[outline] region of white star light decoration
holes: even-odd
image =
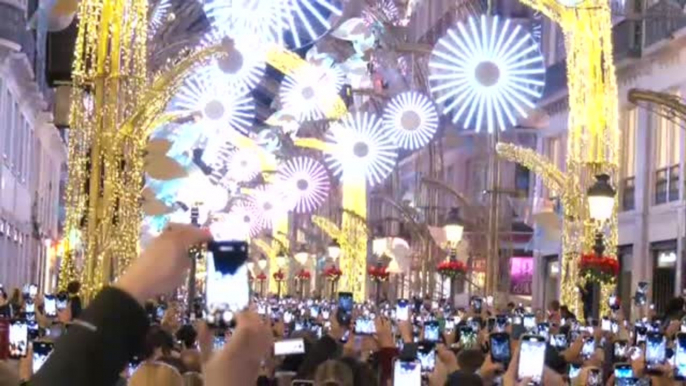
[[[199,114],[202,118],[201,124],[215,130],[216,134],[221,137],[223,132],[228,129],[232,129],[245,135],[252,126],[255,115],[254,105],[252,100],[247,93],[238,93],[227,86],[207,77],[195,76],[187,81],[175,97],[172,103],[172,109],[178,113]],[[207,136],[213,136],[210,131]]]
[[[255,178],[262,171],[262,164],[259,156],[253,149],[238,149],[227,153],[229,154],[220,155],[220,159],[227,165],[227,172],[226,176],[230,179],[239,182],[247,182]]]
[[[225,85],[232,89],[239,88],[252,89],[259,83],[264,75],[266,67],[266,51],[258,38],[251,35],[242,35],[234,38],[218,30],[214,30],[206,35],[202,42],[202,46],[222,45],[227,54],[213,60],[207,65],[199,69],[198,73],[208,77],[214,82]]]
[[[310,65],[303,66],[293,74],[286,77],[281,86],[280,95],[284,110],[294,114],[300,122],[324,118],[327,112],[326,109],[332,105],[343,85],[344,81],[344,74],[336,68],[332,67],[328,67]]]
[[[379,183],[392,172],[397,155],[395,143],[387,131],[383,129],[382,123],[375,115],[367,113],[347,114],[341,121],[333,125],[327,135],[327,142],[329,146],[326,152],[327,162],[335,175],[341,175],[343,181],[352,177],[364,177],[371,186]]]
[[[304,157],[299,157],[289,160],[278,169],[278,184],[285,193],[292,197],[295,203],[293,207],[296,212],[303,213],[312,212],[317,208],[326,200],[330,186],[327,172],[323,166],[318,162],[310,158]]]
[[[275,185],[270,185],[266,186],[261,186],[250,192],[250,206],[254,207],[258,226],[263,229],[269,229],[273,228],[273,221],[286,215],[292,206],[292,202],[284,191]]]
[[[245,231],[245,236],[254,237],[263,229],[259,220],[259,211],[251,202],[239,201],[236,204],[232,205],[231,209],[225,218],[227,223],[231,224],[236,229],[241,229]]]
[[[432,101],[424,95],[419,93],[410,91],[398,95],[391,100],[384,111],[383,120],[384,127],[390,134],[399,148],[410,150],[416,150],[428,144],[434,136],[437,130],[439,121],[436,109]]]
[[[445,114],[452,113],[452,122],[462,124],[463,127],[479,131],[485,128],[491,133],[498,129],[503,130],[516,125],[518,117],[527,117],[527,111],[534,108],[543,91],[545,75],[545,67],[538,45],[530,34],[519,25],[513,25],[509,19],[502,23],[498,17],[481,16],[481,18],[470,18],[467,26],[460,22],[438,41],[432,53],[429,64],[430,75],[429,80],[431,91]]]
[[[204,3],[204,10],[212,25],[225,31],[232,36],[243,36],[247,35],[258,36],[266,43],[274,43],[284,46],[288,45],[293,49],[301,47],[315,41],[330,29],[335,19],[343,15],[340,0],[209,0]]]

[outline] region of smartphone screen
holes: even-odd
[[[587,359],[591,357],[592,356],[594,352],[596,347],[596,343],[594,337],[591,336],[584,339],[584,343],[582,347],[581,355],[585,358]]]
[[[543,337],[535,335],[526,335],[521,338],[520,357],[526,360],[519,360],[518,369],[518,379],[530,378],[534,383],[539,384],[541,383],[545,357],[546,347],[546,342]]]
[[[439,323],[436,321],[429,321],[424,324],[424,339],[428,341],[434,342],[438,342],[440,333],[439,332]]]
[[[496,332],[504,332],[506,328],[508,323],[508,319],[506,315],[496,315],[496,324],[495,326]]]
[[[53,343],[49,342],[32,342],[33,354],[32,362],[33,368],[33,374],[37,373],[38,371],[46,361],[52,352],[53,348]]]
[[[565,349],[568,347],[567,336],[564,334],[556,334],[551,337],[551,345],[554,347],[561,349]]]
[[[494,333],[490,335],[490,344],[491,358],[494,363],[502,363],[506,369],[510,361],[511,357],[510,336],[505,332],[500,333]]]
[[[10,323],[9,340],[9,346],[10,358],[17,359],[25,357],[28,351],[28,345],[29,339],[27,322],[24,320],[15,320]]]
[[[614,365],[614,374],[615,378],[619,379],[624,378],[633,378],[633,370],[631,364],[627,363],[619,363]]]
[[[244,264],[248,256],[248,243],[241,241],[223,241],[208,243],[207,264],[206,269],[207,273],[206,288],[206,313],[205,318],[209,325],[215,327],[225,328],[231,320],[227,318],[234,315],[229,311],[235,312],[246,308],[249,302],[249,296],[248,267]]]
[[[274,343],[274,355],[279,356],[289,355],[296,354],[305,354],[305,348],[304,341],[301,337],[300,339],[290,339],[286,340],[278,341]]]
[[[422,363],[418,360],[410,361],[406,361],[398,359],[394,363],[393,386],[417,386],[421,385],[422,377]]]
[[[675,372],[675,378],[678,380],[686,380],[686,333],[678,333],[676,336],[675,358],[674,362]]]
[[[56,317],[57,313],[56,300],[54,296],[46,294],[44,298],[44,307],[45,315],[48,317]]]
[[[636,346],[646,341],[647,329],[647,327],[640,325],[636,325],[634,329],[634,336],[635,340],[634,345]]]
[[[523,317],[523,322],[524,328],[528,331],[534,331],[536,328],[535,315],[533,314],[525,314]]]
[[[476,344],[477,335],[473,329],[469,326],[462,326],[459,331],[460,333],[460,343],[463,348],[470,348]]]
[[[483,300],[482,298],[478,297],[472,297],[470,304],[476,314],[480,314],[482,310]]]
[[[537,325],[538,333],[538,334],[542,336],[547,340],[548,340],[549,334],[549,330],[550,328],[548,323],[546,322],[542,322]]]
[[[660,366],[664,364],[666,360],[666,339],[663,334],[655,332],[651,332],[647,334],[646,341],[645,363],[647,371],[658,371]]]
[[[628,342],[625,340],[617,340],[619,341],[615,341],[613,346],[614,360],[616,362],[623,362],[627,360],[628,358]]]
[[[601,323],[601,330],[604,332],[611,332],[611,322],[609,318],[605,317],[603,317]]]
[[[35,298],[36,297],[38,293],[38,289],[37,285],[33,284],[30,284],[28,288],[28,293],[31,298]]]
[[[352,317],[353,303],[353,297],[352,293],[348,292],[339,292],[338,297],[338,302],[337,317],[340,324],[345,325],[349,325],[351,321]]]
[[[590,368],[588,372],[588,378],[586,384],[588,386],[602,386],[602,379],[601,372],[599,368]]]
[[[573,379],[578,377],[581,370],[581,367],[577,364],[570,364],[569,366],[568,377],[571,379]]]
[[[435,346],[433,343],[425,342],[418,344],[417,349],[417,357],[421,364],[421,369],[423,373],[429,373],[434,371],[436,358]]]
[[[397,301],[396,308],[396,319],[399,321],[407,321],[409,318],[409,304],[408,300],[404,299],[400,299]]]
[[[374,320],[368,317],[358,317],[355,322],[355,331],[354,331],[356,335],[372,335],[376,333]]]

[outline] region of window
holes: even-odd
[[[17,169],[17,173],[20,181],[24,181],[25,177],[24,170],[25,165],[24,164],[25,155],[26,131],[26,120],[23,114],[19,113],[19,124],[15,128],[17,134],[18,140],[16,146],[16,153],[15,153]]]
[[[680,169],[679,165],[680,155],[680,128],[675,123],[664,117],[660,116],[655,116],[652,122],[655,124],[655,157],[655,205],[678,200],[679,196],[679,179]]]
[[[13,166],[14,173],[18,174],[20,169],[19,168],[18,157],[20,152],[21,140],[21,136],[20,129],[22,122],[23,117],[20,112],[18,103],[15,101],[13,104],[13,117],[11,130],[13,131],[13,140],[11,161]]]
[[[519,198],[526,198],[529,196],[530,180],[530,173],[529,169],[519,164],[515,164],[515,186],[516,196]]]
[[[4,94],[3,103],[3,108],[4,116],[8,117],[5,122],[4,143],[4,154],[5,160],[11,163],[12,157],[12,137],[14,122],[14,111],[12,108],[11,95],[8,90],[5,90]]]
[[[622,134],[622,148],[621,167],[620,174],[621,172],[620,191],[621,209],[627,211],[635,209],[635,195],[636,147],[637,125],[637,109],[633,108],[622,112],[622,124],[621,128]]]

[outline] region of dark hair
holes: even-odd
[[[465,372],[470,373],[475,373],[482,365],[485,360],[485,357],[483,353],[480,349],[466,349],[459,352],[457,359],[459,368]]]
[[[175,335],[177,340],[182,342],[185,348],[192,348],[195,344],[197,337],[197,333],[194,327],[189,324],[185,324],[178,329]]]
[[[68,283],[67,287],[67,291],[68,293],[74,295],[79,293],[81,287],[81,283],[78,281],[72,281]]]
[[[667,317],[680,318],[684,311],[684,304],[685,302],[683,298],[679,297],[675,297],[670,299],[665,308],[665,316]]]
[[[551,309],[553,311],[559,311],[560,309],[560,302],[557,300],[552,300],[549,304],[549,309]]]
[[[163,329],[158,324],[150,327],[146,336],[143,349],[142,356],[144,359],[148,359],[152,357],[157,349],[161,350],[163,355],[166,356],[170,354],[174,346],[174,341],[172,335]]]

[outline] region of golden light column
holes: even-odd
[[[577,7],[567,7],[554,0],[521,0],[526,4],[539,11],[559,24],[565,36],[569,103],[567,169],[564,174],[539,154],[511,145],[499,144],[498,153],[506,159],[520,163],[538,173],[547,187],[560,194],[564,209],[561,267],[561,299],[563,304],[571,305],[578,313],[581,303],[575,287],[579,283],[578,266],[580,254],[591,249],[596,228],[589,218],[586,190],[594,181],[594,175],[604,173],[615,176],[617,171],[619,150],[618,101],[615,69],[613,60],[611,11],[607,0],[582,0]],[[605,241],[607,251],[615,252],[617,241],[617,214],[616,205]],[[614,285],[604,285],[602,289],[602,298],[606,298],[614,289]],[[604,308],[606,302],[600,302]]]
[[[147,64],[147,0],[81,0],[78,11],[79,25],[74,54],[72,102],[70,120],[71,127],[68,156],[69,180],[66,192],[67,217],[66,222],[66,234],[80,234],[82,250],[76,251],[71,243],[67,245],[60,274],[60,284],[63,288],[69,281],[77,278],[80,271],[86,297],[90,296],[124,270],[130,261],[137,256],[141,217],[140,204],[142,186],[144,149],[152,129],[177,117],[162,112],[190,70],[211,56],[221,52],[221,46],[209,47],[197,52],[192,52],[149,82]],[[74,260],[77,252],[84,257],[78,265]]]

